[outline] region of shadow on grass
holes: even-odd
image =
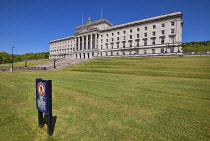
[[[50,132],[49,129],[50,131],[48,124],[49,118],[47,114],[45,114],[43,118],[43,121],[41,126],[39,127],[43,128],[45,124],[48,126],[48,133],[49,135],[53,135],[54,131],[57,118],[57,116],[53,116],[52,119],[52,128]]]

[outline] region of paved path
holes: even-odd
[[[49,70],[56,70],[69,66],[77,64],[84,61],[89,60],[87,59],[59,59],[61,60],[56,60],[55,64],[56,68],[54,68],[54,61],[48,62],[49,63],[39,64],[31,67],[46,67],[48,71]]]

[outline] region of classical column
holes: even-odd
[[[80,50],[80,37],[78,35],[78,50]]]
[[[90,36],[90,49],[92,49],[92,33]]]
[[[77,43],[76,37],[75,39],[73,49],[73,51],[76,51],[76,47]]]
[[[86,35],[86,51],[88,48],[88,35]]]
[[[95,50],[97,46],[97,34],[95,34]]]
[[[82,50],[84,50],[84,36],[82,36]]]

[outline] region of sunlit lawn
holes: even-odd
[[[3,140],[98,140],[185,140],[210,140],[210,56],[205,57],[177,57],[143,58],[98,59],[89,61],[57,71],[48,71],[0,72],[0,139]],[[53,136],[48,137],[46,125],[44,128],[38,128],[37,117],[37,111],[35,105],[35,78],[51,79],[53,83],[53,116],[57,116],[57,119]]]

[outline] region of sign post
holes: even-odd
[[[38,126],[40,127],[44,127],[44,120],[43,113],[47,115],[48,115],[48,133],[50,137],[53,133],[52,116],[52,81],[50,80],[43,80],[40,78],[38,79],[36,79],[36,107],[38,111]]]

